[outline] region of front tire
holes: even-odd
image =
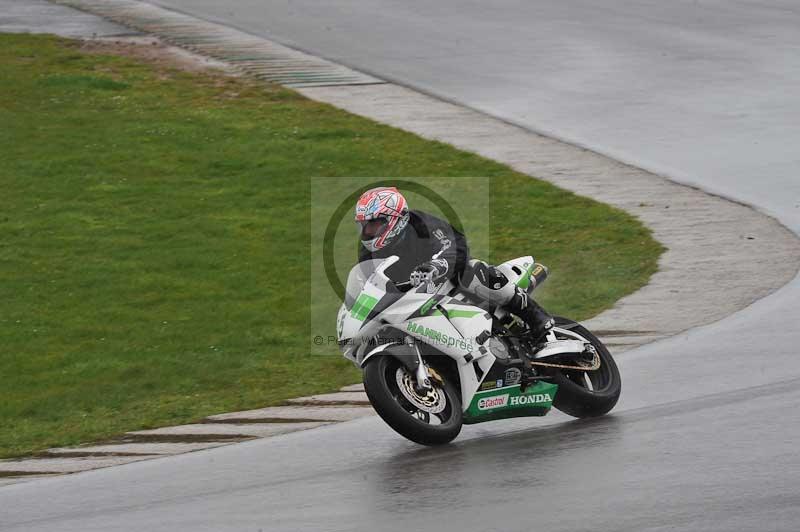
[[[446,380],[442,383],[432,382],[434,389],[432,393],[424,397],[414,393],[413,388],[409,389],[409,383],[415,382],[413,374],[396,358],[390,355],[382,354],[369,359],[364,369],[364,387],[371,404],[382,419],[394,430],[411,441],[424,445],[439,445],[449,443],[459,434],[462,426],[462,412],[459,394],[454,384]]]
[[[579,418],[598,417],[610,412],[616,404],[621,393],[621,376],[614,360],[607,348],[600,340],[584,327],[571,320],[564,318],[556,317],[556,326],[569,329],[584,338],[592,344],[600,357],[600,366],[597,370],[584,372],[577,370],[549,369],[547,373],[551,378],[551,382],[559,386],[553,403],[554,407],[569,415]]]

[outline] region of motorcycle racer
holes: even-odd
[[[534,339],[540,339],[554,324],[553,318],[528,295],[527,291],[510,282],[501,271],[483,261],[470,258],[466,237],[447,222],[425,212],[409,209],[406,199],[395,187],[379,187],[368,190],[361,195],[355,207],[355,220],[360,230],[359,262],[371,259],[381,259],[396,255],[401,259],[386,270],[386,275],[397,283],[408,281],[414,287],[447,277],[469,294],[502,307],[523,320],[528,326]]]

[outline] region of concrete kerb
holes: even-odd
[[[669,180],[590,151],[549,138],[472,110],[393,84],[358,87],[324,87],[299,89],[303,95],[369,118],[484,156],[583,196],[587,196],[629,212],[641,220],[667,249],[661,258],[658,271],[646,287],[620,300],[613,308],[586,322],[589,329],[602,331],[601,337],[619,352],[721,319],[769,294],[793,278],[800,263],[800,243],[792,233],[775,220],[748,207]]]
[[[638,217],[667,248],[657,272],[646,287],[618,302],[613,308],[585,323],[619,352],[721,319],[772,292],[793,278],[800,263],[800,242],[775,220],[744,206],[665,179],[590,151],[527,130],[464,107],[392,83],[359,84],[371,78],[319,59],[310,63],[324,71],[345,72],[356,84],[343,82],[292,84],[302,95],[416,134],[485,156],[563,188],[622,209]],[[215,446],[353,419],[373,413],[360,385],[352,385],[338,392],[289,400],[289,405],[210,416],[203,423],[128,433],[120,441],[66,449],[53,449],[43,458],[0,461],[1,486],[15,480],[7,478],[9,472],[34,475],[80,471]],[[220,54],[228,40],[238,50],[244,45],[273,52],[287,49],[270,41],[200,20],[192,30],[190,17],[182,15],[183,27],[139,28],[123,12],[112,17],[116,22],[155,33],[159,37],[198,53],[206,36]],[[108,15],[110,5],[132,6],[129,0],[56,0],[61,3]],[[144,4],[149,19],[159,12],[174,18],[174,12]],[[170,31],[188,32],[195,37],[192,45]]]

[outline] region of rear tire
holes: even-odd
[[[398,371],[409,372],[398,359],[390,355],[382,354],[369,359],[364,369],[364,382],[365,390],[373,407],[382,419],[394,430],[410,440],[423,445],[439,445],[449,443],[459,434],[462,426],[462,412],[459,394],[454,384],[446,380],[442,385],[432,382],[434,389],[444,403],[442,411],[435,414],[429,413],[416,407],[401,390],[397,380]]]
[[[556,326],[567,328],[583,337],[593,345],[600,358],[600,368],[594,371],[586,372],[575,370],[564,370],[552,368],[547,368],[547,374],[552,377],[550,381],[559,386],[553,403],[554,407],[569,415],[579,418],[597,417],[608,413],[616,404],[621,393],[621,376],[618,368],[611,354],[602,342],[587,329],[573,321],[565,318],[556,317]]]

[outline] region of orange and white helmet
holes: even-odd
[[[408,222],[409,218],[407,202],[401,193],[394,187],[380,187],[371,189],[363,193],[356,204],[355,219],[360,228],[361,242],[368,251],[374,252],[386,246],[404,230]]]

